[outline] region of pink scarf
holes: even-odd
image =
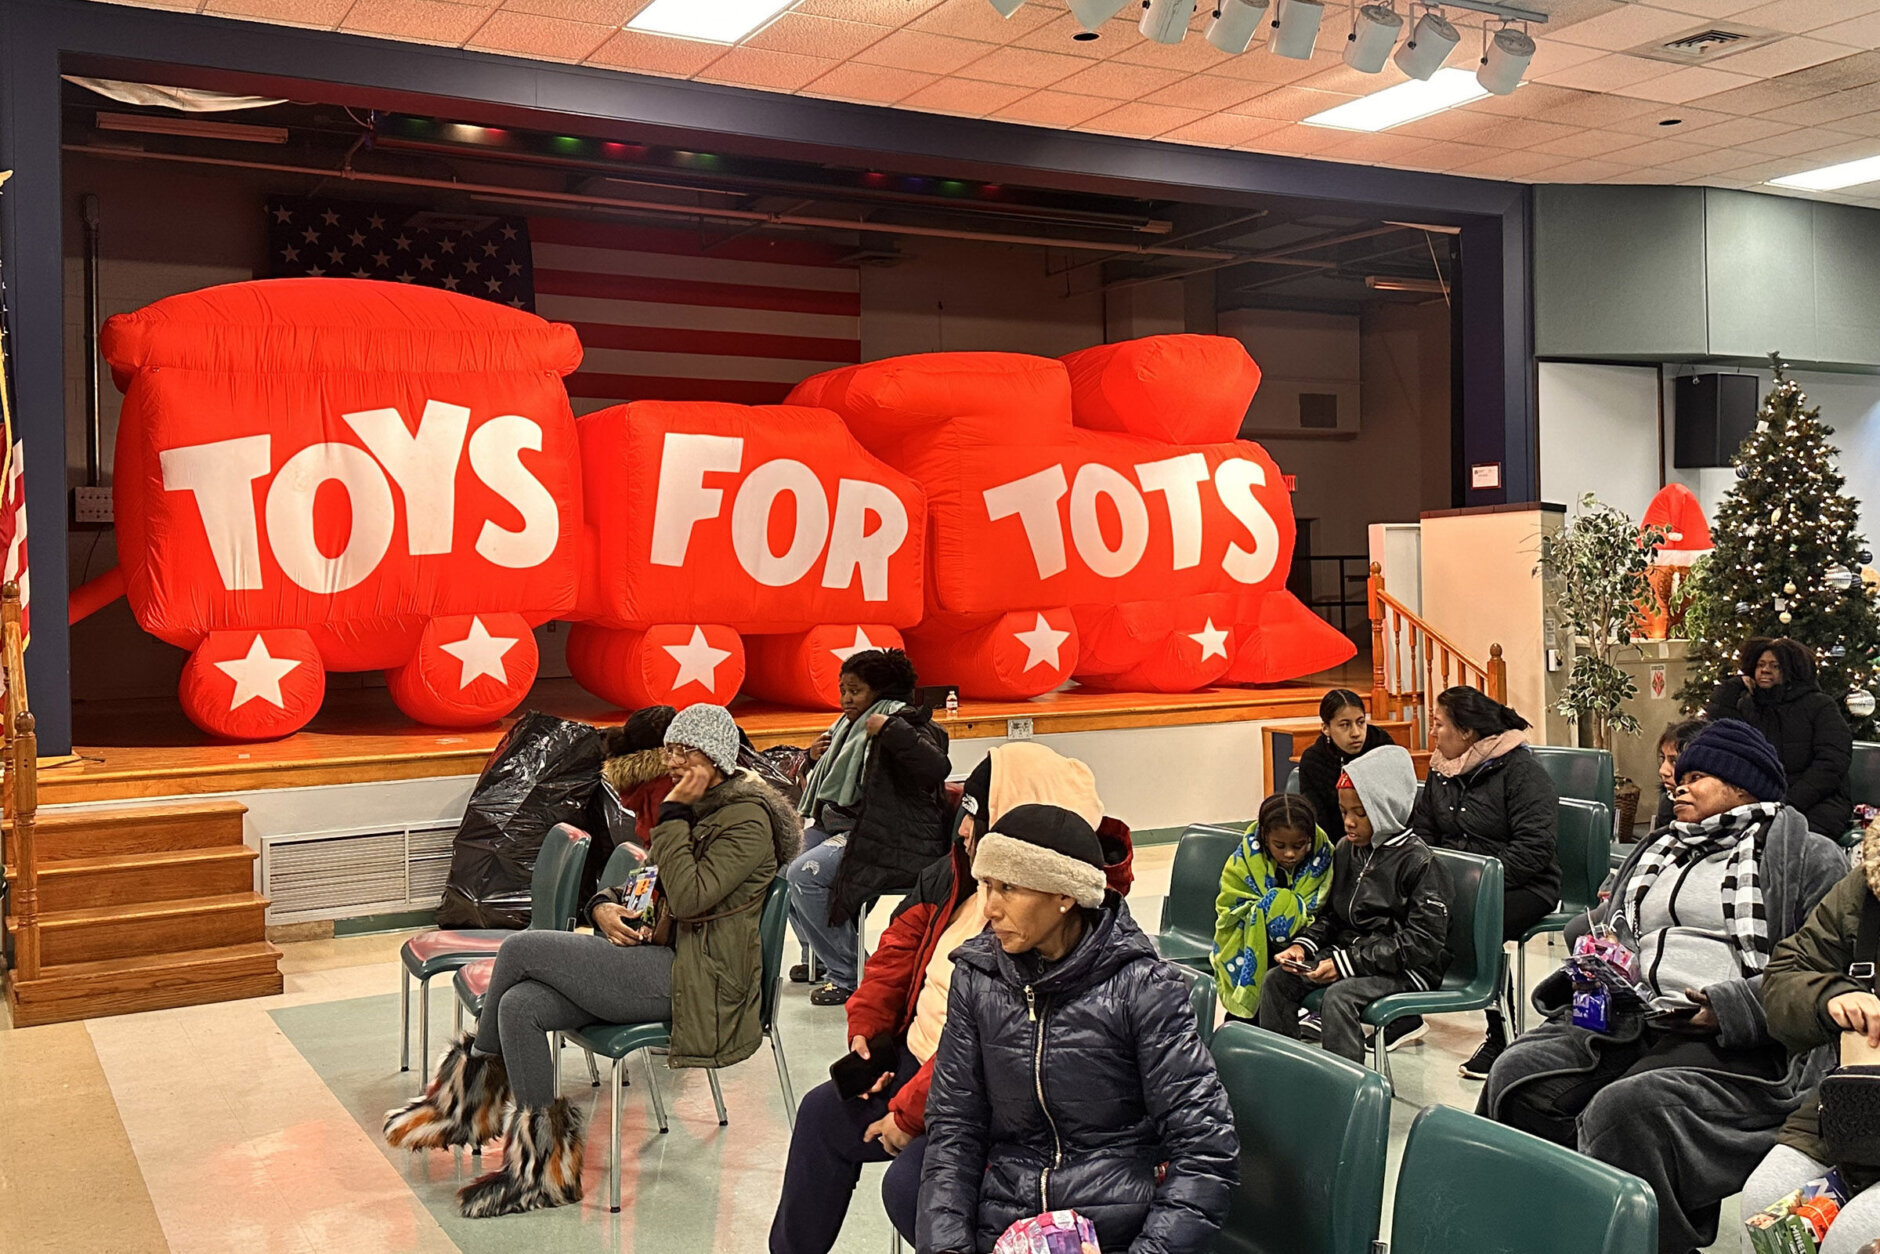
[[[1451,778],[1469,773],[1487,761],[1500,757],[1530,742],[1527,733],[1519,730],[1510,730],[1496,736],[1477,740],[1459,759],[1446,759],[1432,749],[1429,764],[1430,770],[1447,778]]]

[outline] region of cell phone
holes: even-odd
[[[1309,961],[1292,961],[1280,960],[1279,965],[1284,969],[1298,973],[1308,973],[1316,969],[1316,964]]]
[[[843,1100],[863,1097],[882,1076],[893,1070],[897,1052],[898,1038],[890,1033],[868,1040],[869,1057],[865,1059],[859,1053],[852,1051],[830,1065],[830,1076]]]

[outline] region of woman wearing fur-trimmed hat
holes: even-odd
[[[957,949],[944,1033],[935,1057],[926,1113],[928,1137],[915,1242],[921,1254],[988,1251],[1012,1223],[1047,1210],[1074,1209],[1093,1221],[1104,1249],[1152,1248],[1167,1254],[1189,1254],[1207,1248],[1225,1217],[1238,1172],[1238,1142],[1227,1098],[1195,1021],[1186,980],[1161,961],[1120,900],[1106,890],[1101,842],[1085,818],[1054,805],[1026,804],[1004,814],[978,844],[972,870],[982,885],[988,929]]]
[[[674,1067],[723,1067],[748,1058],[760,1045],[761,949],[759,915],[771,881],[801,843],[801,825],[790,802],[737,764],[740,732],[724,707],[695,704],[673,716],[662,737],[672,782],[651,835],[650,862],[657,866],[661,906],[674,920],[670,948],[628,918],[616,889],[604,889],[588,904],[595,934],[529,929],[503,941],[476,1028],[452,1046],[423,1095],[386,1116],[384,1131],[390,1145],[414,1150],[479,1146],[502,1129],[502,1166],[459,1191],[463,1215],[478,1219],[580,1201],[585,1115],[557,1093],[550,1035],[597,1023],[672,1023],[669,1062]]]
[[[1615,874],[1610,898],[1566,928],[1570,943],[1594,927],[1608,928],[1636,954],[1637,975],[1652,996],[1652,1017],[1614,1006],[1608,1030],[1598,1033],[1569,1023],[1567,976],[1558,971],[1535,989],[1534,1002],[1551,1018],[1510,1045],[1490,1069],[1478,1112],[1601,1160],[1646,1180],[1658,1197],[1660,1254],[1684,1254],[1715,1242],[1721,1201],[1739,1191],[1817,1077],[1807,1056],[1792,1057],[1771,1032],[1763,1001],[1771,958],[1846,873],[1846,859],[1835,843],[1809,831],[1805,815],[1782,801],[1789,783],[1774,747],[1751,726],[1729,718],[1708,726],[1689,741],[1678,758],[1673,825],[1643,841]]]

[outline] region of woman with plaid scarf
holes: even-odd
[[[1793,1058],[1770,1036],[1760,997],[1762,978],[1775,944],[1795,932],[1847,869],[1845,855],[1829,840],[1809,832],[1804,815],[1781,802],[1788,783],[1779,757],[1758,731],[1737,720],[1722,720],[1693,737],[1679,757],[1674,823],[1643,842],[1615,875],[1611,898],[1567,927],[1569,944],[1597,925],[1613,933],[1637,954],[1637,974],[1652,998],[1645,1014],[1614,1009],[1607,1032],[1594,1032],[1569,1023],[1570,984],[1560,971],[1535,988],[1534,1001],[1550,1020],[1516,1040],[1492,1067],[1477,1111],[1646,1179],[1658,1197],[1660,1254],[1685,1254],[1715,1241],[1721,1200],[1739,1191],[1805,1093],[1820,1079],[1806,1055]]]

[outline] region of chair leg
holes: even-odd
[[[584,1049],[585,1056],[592,1087],[598,1088],[601,1083],[595,1056],[592,1051]]]
[[[770,1032],[770,1040],[775,1064],[777,1069],[787,1125],[793,1133],[797,1106],[795,1101],[784,1048],[774,1022]]]
[[[420,1045],[419,1052],[421,1069],[429,1067],[429,1035],[430,1023],[429,1000],[429,978],[422,978],[420,982],[420,1016],[419,1035]],[[428,1070],[425,1074],[427,1080],[429,1075]]]
[[[548,1035],[554,1062],[554,1088],[555,1096],[559,1098],[562,1091],[562,1055],[564,1047],[564,1036],[557,1031]]]
[[[642,1054],[645,1059],[649,1074],[649,1092],[660,1133],[665,1134],[669,1132],[668,1119],[656,1076],[650,1051],[642,1050]]]
[[[410,1068],[410,1023],[411,971],[401,963],[401,1039],[400,1072],[408,1072]]]
[[[1526,962],[1527,950],[1526,941],[1517,943],[1517,977],[1514,992],[1514,1004],[1511,1008],[1514,1014],[1515,1031],[1517,1036],[1525,1031],[1526,1022],[1527,994]]]
[[[891,1226],[891,1237],[889,1249],[889,1254],[902,1254],[903,1248],[903,1243],[900,1233]]]
[[[1393,1079],[1386,1042],[1387,1024],[1377,1026],[1373,1037],[1374,1061],[1375,1069],[1380,1072],[1385,1080],[1387,1091],[1391,1096],[1395,1096]]]
[[[623,1080],[627,1059],[623,1056],[613,1060],[612,1071],[612,1092],[610,1122],[610,1149],[609,1168],[610,1190],[610,1213],[620,1212],[621,1138],[623,1091]]]
[[[717,1068],[707,1069],[708,1079],[718,1118],[719,1126],[723,1127],[728,1125],[728,1116],[721,1088]]]
[[[453,996],[453,1037],[461,1037],[463,1030],[464,1007],[461,997]]]

